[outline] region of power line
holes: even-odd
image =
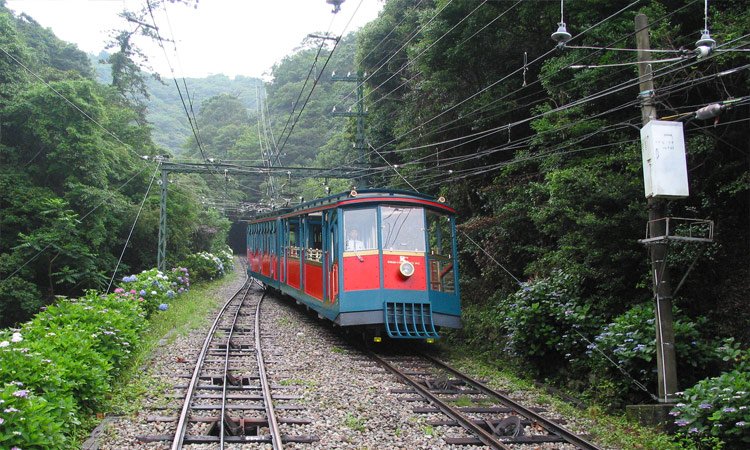
[[[136,154],[140,159],[144,156],[139,154],[130,145],[125,143],[116,135],[87,113],[72,101],[56,89],[53,86],[11,54],[2,47],[0,47],[0,51],[1,51],[30,74],[41,82],[59,97],[61,98],[81,114],[88,120],[92,122],[106,133],[112,137],[126,148]]]
[[[108,294],[113,282],[127,247],[130,241],[133,232],[144,206],[147,198],[150,192],[152,186],[160,167],[158,164],[152,176],[149,184],[133,223],[129,233],[127,237],[120,256],[118,260],[107,288],[106,293]]]
[[[87,217],[112,198],[116,192],[121,190],[139,175],[145,171],[149,166],[145,165],[142,169],[134,174],[113,192],[111,190],[109,196],[104,198],[104,199],[80,218],[79,221],[83,221]],[[53,244],[49,244],[43,248],[17,268],[15,271],[1,281],[0,283],[4,282],[11,278],[31,262],[37,258],[49,248]]]

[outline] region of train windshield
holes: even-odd
[[[376,212],[375,208],[360,209],[346,210],[344,213],[344,232],[345,238],[344,251],[377,250],[376,217]]]
[[[398,251],[425,252],[425,234],[424,211],[422,208],[381,206],[381,221],[383,245],[383,250],[388,251]]]

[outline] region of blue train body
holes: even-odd
[[[440,327],[459,328],[461,313],[456,242],[455,211],[441,200],[411,192],[391,190],[366,190],[339,194],[260,216],[247,224],[248,274],[313,309],[321,316],[341,326],[364,328],[379,336],[383,333],[392,338],[435,339]]]

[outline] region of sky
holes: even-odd
[[[299,46],[309,33],[331,32],[334,36],[356,30],[375,18],[382,7],[382,0],[345,0],[337,14],[332,14],[332,6],[324,0],[199,0],[195,9],[191,0],[191,5],[165,2],[167,7],[155,11],[155,18],[162,37],[176,41],[176,54],[172,43],[165,44],[166,53],[157,45],[142,38],[136,42],[148,56],[151,67],[161,75],[183,77],[200,77],[221,73],[231,77],[239,75],[267,78],[272,66]],[[138,10],[145,6],[145,0],[8,0],[6,6],[18,14],[26,13],[43,26],[51,29],[60,39],[77,44],[80,50],[96,54],[105,48],[112,30],[135,27],[117,16],[123,9]]]

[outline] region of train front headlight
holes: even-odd
[[[410,277],[414,274],[415,270],[414,266],[411,262],[407,261],[403,261],[400,265],[399,269],[402,276],[406,278]]]

